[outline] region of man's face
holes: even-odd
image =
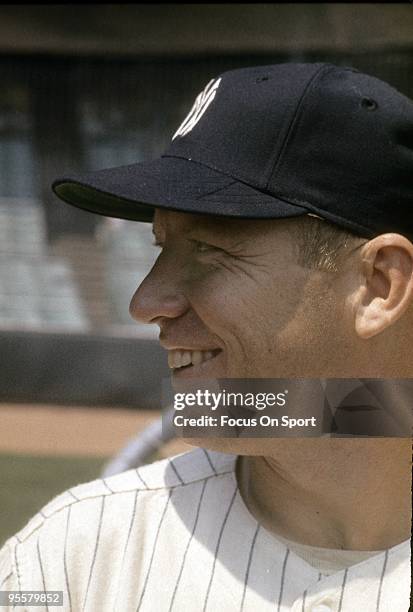
[[[345,323],[343,319],[343,306],[345,295],[338,275],[304,268],[297,263],[297,252],[289,229],[295,220],[241,220],[156,210],[153,228],[156,241],[162,250],[153,268],[134,294],[130,307],[131,315],[139,321],[158,324],[160,328],[160,342],[168,351],[169,364],[173,369],[173,378],[256,378],[344,376],[342,367],[346,352]]]

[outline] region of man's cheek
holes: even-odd
[[[209,327],[213,326],[213,331],[220,328],[223,332],[228,331],[235,336],[247,338],[257,326],[257,319],[260,318],[259,302],[254,295],[249,295],[247,291],[240,295],[233,287],[223,286],[219,290],[214,286],[209,286],[206,284],[203,289],[193,296],[192,304],[198,314],[203,320],[205,324]]]

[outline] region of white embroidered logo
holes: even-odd
[[[187,116],[173,136],[172,140],[179,136],[184,136],[194,128],[213,100],[216,94],[217,89],[221,81],[221,78],[217,79],[212,79],[201,93],[197,97],[193,106]]]

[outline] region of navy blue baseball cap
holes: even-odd
[[[288,218],[312,213],[362,236],[371,237],[390,230],[413,237],[413,102],[388,84],[353,68],[323,63],[285,63],[228,71],[211,80],[197,97],[192,108],[173,136],[170,145],[159,159],[60,178],[52,183],[55,194],[67,203],[103,215],[140,221],[151,221],[155,208],[249,219]]]

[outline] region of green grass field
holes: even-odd
[[[101,470],[107,458],[73,457],[69,456],[61,457],[4,454],[0,454],[0,548],[6,539],[21,529],[32,516],[45,504],[56,495],[74,485],[98,478]]]

